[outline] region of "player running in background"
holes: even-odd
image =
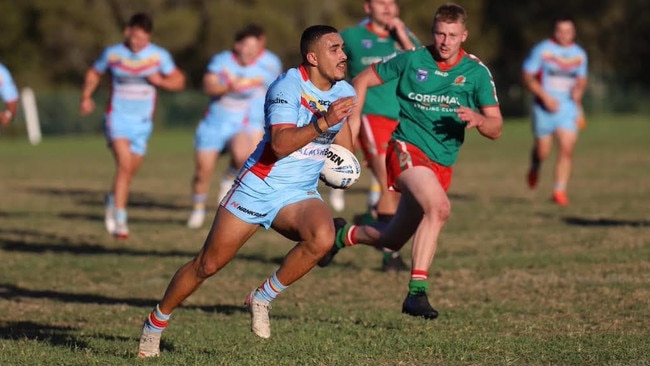
[[[127,206],[130,184],[141,165],[153,127],[153,117],[156,100],[156,87],[171,91],[178,91],[185,87],[185,77],[176,66],[169,52],[163,48],[150,42],[153,26],[152,17],[143,13],[137,13],[131,17],[124,30],[124,42],[107,47],[86,73],[81,95],[80,111],[83,116],[92,112],[96,105],[91,97],[101,81],[101,76],[108,71],[111,79],[111,96],[104,117],[105,134],[114,158],[116,167],[112,191],[106,197],[105,222],[107,231],[119,239],[126,239],[130,235],[127,223]]]
[[[553,24],[553,36],[535,45],[523,63],[523,83],[535,96],[532,113],[535,141],[531,155],[531,161],[527,177],[528,186],[532,189],[537,186],[542,162],[550,155],[553,144],[553,138],[557,139],[558,151],[555,167],[555,184],[552,198],[557,205],[566,206],[569,202],[566,192],[572,168],[572,156],[581,122],[584,123],[584,116],[582,110],[582,100],[587,84],[587,54],[575,41],[576,32],[575,23],[572,18],[564,16],[555,20]]]
[[[280,59],[273,53],[265,48],[265,32],[259,25],[251,24],[235,33],[233,49],[219,53],[212,58],[203,77],[203,90],[211,99],[206,114],[197,127],[195,137],[195,170],[192,183],[192,192],[193,208],[187,223],[189,228],[199,228],[203,225],[211,175],[221,152],[228,146],[231,154],[231,163],[222,180],[219,196],[220,202],[232,185],[236,174],[262,137],[264,132],[264,99],[268,86],[280,74],[282,67]]]
[[[344,79],[346,74],[346,56],[343,50],[343,42],[335,27],[317,25],[306,28],[301,37],[300,45],[302,64],[285,72],[270,86],[265,103],[265,136],[239,172],[234,185],[221,202],[204,245],[196,257],[181,267],[173,277],[162,299],[145,320],[139,346],[139,358],[158,356],[161,334],[167,325],[172,312],[209,277],[215,274],[235,257],[237,252],[260,227],[272,228],[290,240],[298,242],[286,255],[279,269],[248,294],[245,303],[251,315],[251,331],[263,338],[269,338],[271,334],[269,319],[270,302],[290,285],[309,272],[329,249],[334,238],[334,227],[331,212],[318,193],[319,178],[327,150],[333,142],[351,150],[353,146],[351,129],[346,121],[355,105],[354,90]]]
[[[467,14],[463,8],[453,3],[448,3],[437,8],[432,25],[433,44],[415,51],[402,53],[391,59],[367,68],[353,80],[360,106],[365,101],[368,89],[397,79],[396,95],[400,106],[400,121],[393,134],[387,150],[387,181],[390,188],[401,192],[398,210],[389,223],[376,223],[368,225],[344,224],[341,220],[336,221],[337,232],[334,245],[339,248],[360,244],[365,244],[398,250],[413,236],[412,267],[407,296],[403,302],[402,313],[434,320],[439,314],[428,302],[428,272],[435,254],[439,235],[450,214],[450,202],[446,192],[451,182],[452,170],[467,130],[475,127],[481,135],[494,140],[501,136],[503,123],[493,81],[488,68],[475,56],[467,53],[461,46],[468,36],[466,25]],[[359,127],[361,114],[357,107],[349,121],[353,133]]]
[[[363,107],[359,140],[367,164],[373,175],[374,181],[370,188],[370,195],[379,188],[378,199],[369,199],[368,212],[360,217],[362,223],[369,223],[374,221],[389,222],[396,211],[400,193],[388,190],[386,182],[386,149],[392,133],[398,122],[399,106],[395,96],[396,80],[378,87],[369,89]],[[399,17],[399,8],[396,0],[364,0],[364,9],[368,16],[367,20],[356,26],[343,30],[341,34],[345,43],[345,51],[348,58],[349,77],[354,78],[368,66],[406,50],[412,50],[422,45]],[[381,267],[383,271],[393,271],[408,270],[399,252],[384,248]],[[342,211],[344,201],[343,190],[334,189],[330,190],[330,202],[335,210]],[[336,253],[335,249],[318,262],[320,266],[327,266]]]
[[[17,88],[10,72],[4,65],[0,63],[0,97],[4,103],[5,109],[0,112],[0,126],[5,126],[9,124],[17,113],[19,95]]]

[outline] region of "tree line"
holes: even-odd
[[[154,17],[153,41],[171,51],[178,65],[188,77],[189,87],[198,88],[207,63],[213,54],[231,47],[234,33],[246,24],[253,22],[262,25],[268,34],[268,47],[280,56],[285,66],[290,67],[300,63],[298,42],[302,29],[313,24],[329,24],[341,29],[355,24],[365,17],[361,0],[98,0],[0,0],[0,13],[3,19],[0,25],[0,61],[11,70],[18,84],[49,90],[76,88],[80,86],[85,71],[105,46],[121,41],[124,24],[134,12],[145,11]],[[478,56],[493,72],[500,97],[515,101],[511,105],[515,114],[525,96],[519,82],[521,63],[531,45],[550,35],[552,19],[559,14],[571,14],[577,21],[578,41],[588,52],[590,59],[590,92],[593,98],[603,99],[613,92],[622,93],[644,91],[650,86],[650,74],[644,71],[644,62],[650,52],[646,40],[650,34],[650,13],[638,10],[645,8],[645,0],[606,1],[602,0],[466,0],[457,2],[469,11],[469,36],[464,48]],[[401,16],[423,43],[429,43],[431,20],[435,10],[443,1],[417,0],[400,0]]]

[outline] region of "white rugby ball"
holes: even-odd
[[[359,162],[354,154],[343,146],[332,143],[326,154],[325,164],[320,174],[320,179],[330,186],[343,189],[348,187],[357,182],[360,176],[361,170]]]

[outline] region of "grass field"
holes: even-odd
[[[317,268],[276,299],[271,315],[273,338],[264,341],[251,333],[243,301],[246,294],[275,270],[292,243],[274,233],[260,230],[230,265],[206,283],[176,311],[163,337],[161,358],[141,361],[135,358],[142,321],[161,296],[174,271],[193,256],[202,243],[208,228],[192,231],[184,227],[189,208],[189,183],[192,172],[192,131],[155,131],[145,164],[133,184],[129,214],[132,239],[116,243],[103,229],[103,197],[113,175],[112,161],[100,136],[47,137],[35,148],[23,140],[0,139],[0,365],[568,365],[650,365],[650,125],[645,116],[594,117],[577,145],[569,207],[557,207],[550,202],[552,163],[544,165],[539,189],[529,192],[524,182],[531,140],[528,124],[507,120],[503,137],[495,143],[470,132],[458,163],[450,192],[453,214],[441,236],[438,254],[430,271],[430,299],[441,315],[433,322],[401,315],[401,304],[407,289],[408,273],[386,274],[379,271],[380,253],[365,247],[343,250],[328,269]],[[347,193],[346,219],[365,208],[366,177]]]

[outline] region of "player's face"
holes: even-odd
[[[557,42],[559,44],[563,46],[567,46],[572,44],[575,38],[576,32],[575,27],[572,21],[560,21],[555,24],[554,30],[554,38]]]
[[[372,0],[369,2],[365,2],[364,6],[366,13],[370,16],[371,21],[382,27],[386,27],[389,21],[394,18],[399,16],[399,9],[396,0]]]
[[[143,49],[149,44],[151,36],[150,34],[140,28],[136,27],[127,27],[124,32],[126,43],[130,49],[134,52],[138,52]]]
[[[234,47],[236,53],[240,63],[243,65],[248,65],[254,62],[255,59],[259,56],[263,42],[259,39],[255,37],[249,36],[236,43]]]
[[[435,23],[433,28],[434,48],[437,54],[439,63],[440,62],[454,63],[458,54],[462,43],[466,40],[468,33],[465,27],[464,23],[458,22],[451,23],[447,22],[439,21]]]
[[[328,33],[330,34],[323,35],[318,42],[314,53],[318,62],[317,66],[321,75],[330,81],[333,82],[339,81],[345,79],[347,67],[347,57],[343,50],[343,41],[341,37],[338,33]]]

